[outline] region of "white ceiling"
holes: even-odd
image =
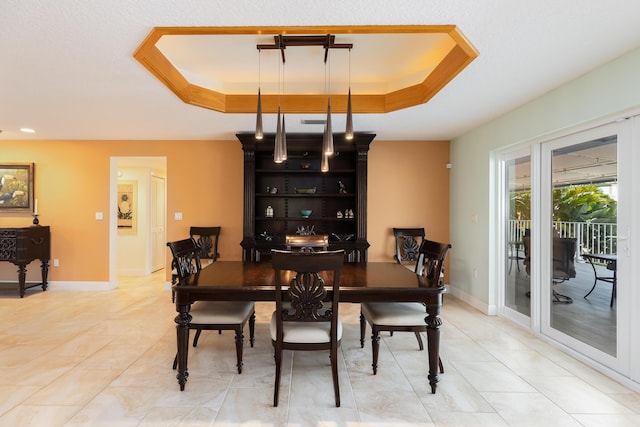
[[[124,2],[71,0],[1,0],[0,8],[0,141],[12,139],[234,139],[235,132],[252,130],[256,119],[250,114],[227,115],[185,104],[156,79],[133,58],[133,53],[154,26],[267,26],[370,25],[456,25],[478,51],[480,55],[428,103],[384,115],[370,114],[354,116],[355,130],[376,132],[382,140],[430,140],[451,139],[607,62],[640,45],[640,33],[637,20],[640,15],[640,0],[447,0],[407,0],[297,1],[273,0],[268,2],[235,0],[142,0]],[[302,125],[301,119],[322,119],[321,115],[288,115],[287,132],[322,132],[322,125]],[[344,125],[344,118],[335,114],[332,121],[335,132]],[[19,132],[23,126],[36,129],[35,135]],[[269,117],[265,117],[265,129],[269,131]]]

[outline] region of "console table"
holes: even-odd
[[[50,255],[50,226],[30,226],[28,227],[0,228],[0,261],[5,261],[10,262],[18,266],[18,280],[20,297],[23,298],[25,293],[25,289],[41,285],[44,292],[47,287],[47,279]],[[42,283],[26,284],[26,265],[38,258],[41,262]]]

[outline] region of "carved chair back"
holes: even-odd
[[[421,244],[425,238],[425,229],[421,227],[417,228],[393,228],[394,236],[395,237],[396,251],[395,258],[398,263],[409,262],[415,262],[418,257],[418,252]]]
[[[190,235],[196,242],[200,250],[200,259],[208,259],[214,261],[219,257],[218,246],[219,235],[221,230],[221,226],[209,227],[202,227],[192,226],[190,229]]]
[[[172,267],[175,271],[180,282],[182,282],[201,270],[200,254],[200,250],[194,238],[192,238],[166,243],[173,255]]]
[[[420,246],[418,260],[416,266],[416,273],[422,275],[430,283],[441,285],[443,280],[444,264],[448,252],[451,247],[451,244],[446,243],[441,243],[429,240],[424,240]]]
[[[271,262],[275,271],[276,301],[277,324],[278,334],[281,339],[282,329],[282,322],[290,321],[303,322],[315,322],[330,321],[334,327],[331,335],[336,334],[335,327],[339,297],[339,287],[341,271],[344,261],[344,250],[325,252],[317,252],[307,253],[301,252],[279,251],[273,250]],[[331,281],[329,289],[333,291],[332,299],[328,298],[327,286],[320,272],[333,272],[328,276]],[[283,308],[283,299],[290,302],[287,308]]]

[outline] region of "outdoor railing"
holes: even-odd
[[[617,224],[613,223],[574,222],[554,221],[553,227],[560,237],[565,237],[576,238],[577,244],[577,256],[581,259],[580,255],[584,253],[617,254]],[[509,241],[520,241],[525,234],[525,230],[530,230],[530,220],[509,220]]]

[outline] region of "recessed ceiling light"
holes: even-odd
[[[20,131],[27,133],[35,133],[35,130],[28,128],[20,128]]]

